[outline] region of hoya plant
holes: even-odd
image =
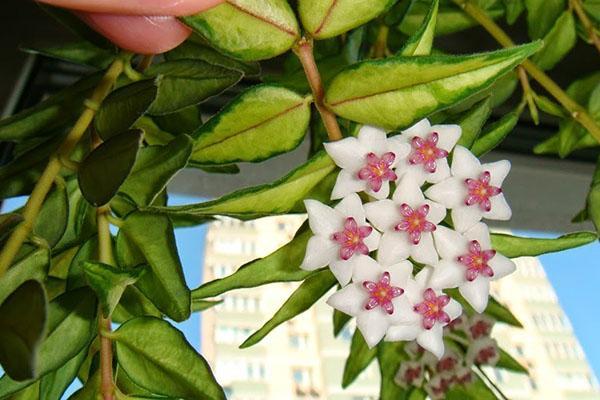
[[[30,51],[88,66],[94,72],[32,107],[0,121],[0,141],[12,142],[10,159],[0,168],[0,197],[29,196],[25,207],[0,215],[0,363],[5,374],[0,380],[0,399],[59,399],[75,379],[83,385],[70,399],[225,399],[225,394],[205,360],[173,325],[218,303],[220,296],[234,289],[249,289],[277,282],[298,282],[297,288],[270,320],[240,344],[240,353],[264,339],[273,329],[312,307],[323,296],[331,307],[335,336],[354,318],[356,325],[340,386],[347,387],[372,362],[381,370],[380,399],[501,399],[505,397],[481,368],[487,364],[524,374],[529,373],[489,336],[496,322],[521,326],[510,310],[490,296],[490,283],[515,271],[513,258],[562,251],[598,240],[597,232],[575,232],[553,239],[537,239],[494,233],[487,223],[511,218],[510,202],[501,189],[511,167],[510,160],[487,163],[479,159],[509,136],[525,112],[537,123],[541,112],[559,120],[557,133],[537,145],[535,153],[555,153],[564,158],[577,149],[597,148],[600,142],[600,74],[577,76],[565,91],[545,73],[566,57],[579,39],[600,51],[600,8],[595,0],[203,0],[170,1],[46,0],[41,7],[80,37],[80,41]],[[228,276],[190,288],[185,279],[173,232],[179,227],[203,224],[224,216],[246,221],[268,216],[307,213],[308,219],[291,241],[268,256],[250,262]],[[303,141],[311,142],[307,160],[273,182],[237,190],[218,199],[180,206],[167,206],[169,180],[187,167],[207,171],[217,185],[222,174],[239,173],[238,163],[258,163],[295,149]],[[437,37],[481,25],[498,43],[498,50],[466,55],[448,54],[434,47]],[[600,228],[600,168],[576,221],[590,220]],[[526,25],[530,41],[516,45],[502,28],[517,23]],[[488,122],[493,110],[511,98],[517,98],[514,110]],[[202,103],[212,98],[226,99],[218,112],[207,116]]]

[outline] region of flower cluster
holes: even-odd
[[[494,321],[482,315],[476,315],[470,318],[461,315],[447,328],[460,343],[456,343],[454,349],[447,349],[439,359],[424,349],[415,341],[407,343],[404,347],[404,351],[408,357],[407,361],[402,362],[396,374],[395,383],[404,388],[421,387],[428,393],[429,397],[434,400],[446,398],[446,393],[457,385],[467,386],[474,381],[472,365],[496,365],[499,359],[499,350],[495,340],[489,338]]]
[[[501,220],[510,218],[511,212],[500,187],[511,168],[507,160],[483,165],[468,149],[456,145],[462,131],[458,125],[432,125],[425,119],[398,135],[388,137],[383,130],[368,126],[363,126],[357,136],[325,144],[326,151],[341,169],[331,195],[332,200],[341,200],[333,208],[314,200],[305,200],[310,227],[314,235],[309,240],[302,268],[311,271],[328,265],[342,287],[327,300],[329,305],[356,318],[358,327],[370,348],[382,341],[415,341],[440,359],[444,353],[443,328],[462,314],[461,305],[442,290],[458,287],[462,296],[480,313],[486,308],[489,294],[489,281],[505,276],[515,269],[515,263],[493,250],[487,226],[481,222],[482,218]]]

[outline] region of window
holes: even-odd
[[[291,347],[295,349],[306,349],[308,346],[308,336],[305,334],[291,334],[289,338],[289,342],[290,346]]]
[[[294,368],[293,371],[293,379],[295,383],[299,386],[304,387],[311,387],[312,385],[311,370],[308,368]]]
[[[249,337],[252,331],[250,328],[235,327],[235,326],[218,325],[215,329],[214,336],[216,343],[223,344],[240,344]]]

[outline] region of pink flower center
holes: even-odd
[[[372,233],[372,227],[368,226],[358,226],[354,218],[348,217],[345,221],[343,231],[334,233],[331,238],[340,245],[339,255],[341,259],[346,260],[350,259],[356,252],[365,255],[369,254],[369,250],[363,240]]]
[[[476,360],[475,360],[477,364],[490,364],[492,360],[496,357],[496,348],[492,346],[488,346],[480,350],[477,355]]]
[[[469,327],[469,330],[473,339],[478,339],[484,337],[489,336],[491,332],[491,325],[485,321],[481,320],[480,320],[476,322],[476,323]]]
[[[422,205],[415,210],[405,203],[400,206],[400,212],[403,218],[403,220],[395,226],[395,231],[403,231],[407,232],[412,243],[415,245],[419,244],[423,232],[432,232],[436,230],[436,225],[427,220],[426,218],[429,212],[429,206],[426,204]]]
[[[429,134],[426,139],[417,136],[413,137],[411,143],[413,151],[411,153],[408,158],[408,162],[412,165],[422,164],[426,172],[433,173],[436,171],[437,165],[437,159],[445,158],[449,155],[447,151],[437,147],[438,140],[439,138],[438,133],[434,132]]]
[[[469,252],[468,254],[457,257],[457,261],[462,264],[467,268],[466,273],[466,278],[469,282],[475,280],[480,274],[487,277],[494,277],[494,270],[488,265],[488,261],[494,257],[497,251],[493,250],[482,250],[478,241],[474,240],[469,243]]]
[[[380,158],[374,153],[371,152],[366,155],[366,165],[358,171],[358,178],[367,182],[367,183],[372,191],[377,192],[381,189],[383,181],[394,181],[397,179],[397,175],[390,169],[395,159],[395,154],[391,152],[384,153]]]
[[[443,358],[436,364],[436,368],[437,372],[452,371],[454,370],[458,363],[458,360],[453,356],[447,356]]]
[[[392,301],[395,298],[403,294],[404,292],[403,288],[395,287],[390,285],[390,275],[388,272],[384,272],[378,282],[364,281],[362,286],[369,292],[369,298],[365,305],[365,310],[371,310],[379,306],[384,309],[384,311],[391,315],[394,311],[394,307]]]
[[[478,203],[482,211],[489,212],[491,209],[491,205],[490,198],[499,194],[502,193],[502,189],[498,187],[492,186],[489,184],[491,175],[488,171],[484,171],[480,176],[479,179],[466,179],[465,182],[468,192],[465,202],[466,205],[470,206]]]
[[[404,381],[409,384],[413,384],[413,382],[417,382],[420,378],[421,377],[422,369],[420,366],[416,366],[413,368],[407,368],[404,374]]]
[[[423,319],[422,323],[424,328],[428,330],[432,328],[438,322],[445,324],[450,323],[450,316],[444,311],[444,307],[446,307],[450,301],[450,297],[446,295],[437,296],[433,289],[429,288],[424,291],[423,297],[423,301],[414,306],[414,311],[421,315]]]

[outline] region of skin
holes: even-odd
[[[92,28],[106,37],[121,48],[140,54],[157,54],[165,52],[177,46],[187,39],[191,33],[190,29],[179,22],[176,17],[196,14],[224,2],[226,0],[38,0],[42,2],[54,6],[71,9]]]

